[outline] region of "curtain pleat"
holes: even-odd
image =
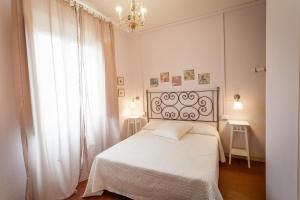
[[[84,156],[82,179],[86,179],[88,175],[95,155],[116,143],[119,139],[119,132],[118,103],[116,79],[117,76],[115,63],[113,41],[113,29],[112,24],[98,19],[81,9],[80,14],[80,35],[82,67],[83,91],[84,96],[83,103],[85,123],[85,136],[83,152]]]
[[[29,152],[28,137],[33,136],[33,127],[31,107],[31,102],[30,95],[28,71],[27,60],[26,45],[25,36],[25,30],[23,16],[23,7],[22,0],[13,0],[12,2],[13,32],[13,51],[12,53],[13,57],[15,77],[16,93],[19,115],[19,119],[23,151],[23,155],[26,173],[27,174],[26,187],[26,194],[25,198],[28,200],[33,198],[32,183],[31,174],[29,165],[29,161],[28,150]]]
[[[72,6],[64,0],[14,0],[14,26],[15,40],[14,47],[17,97],[19,108],[24,160],[27,176],[27,186],[26,199],[65,199],[73,194],[79,181],[87,178],[94,157],[99,153],[119,141],[118,108],[113,30],[111,23],[98,19],[76,6]]]
[[[110,135],[110,139],[108,143],[109,145],[110,146],[114,144],[120,140],[119,127],[119,112],[117,88],[117,79],[116,81],[117,74],[115,58],[115,51],[114,46],[115,48],[114,35],[113,27],[112,23],[106,23],[101,31],[105,32],[101,35],[103,35],[104,47],[103,45],[104,52],[105,61],[105,68],[106,74],[105,72],[106,82],[106,96],[107,102],[111,102],[107,105],[107,113],[108,119],[107,123]]]

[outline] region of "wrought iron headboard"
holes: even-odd
[[[147,101],[147,119],[164,119],[168,120],[189,121],[210,122],[214,122],[217,124],[217,128],[219,131],[219,92],[220,90],[218,86],[215,90],[189,91],[178,91],[158,92],[154,92],[146,91]]]

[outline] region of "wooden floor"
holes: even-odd
[[[231,166],[227,163],[220,166],[219,187],[224,200],[266,200],[265,193],[265,164],[261,162],[251,162],[251,167],[252,168],[248,169],[246,160],[234,159],[233,158]]]
[[[248,169],[246,160],[233,159],[231,165],[225,164],[221,164],[220,168],[219,187],[222,194],[224,200],[265,200],[265,164],[260,162],[251,162],[251,167],[252,168]],[[109,192],[105,192],[101,197],[85,198],[87,200],[128,200],[128,198],[117,195]],[[86,182],[84,182],[79,184],[78,189],[77,187],[78,192],[68,200],[81,200],[81,197],[85,190]]]

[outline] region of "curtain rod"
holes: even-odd
[[[109,22],[111,21],[111,19],[98,11],[85,3],[81,0],[63,0],[67,2],[72,6],[76,6],[83,9],[94,16],[95,17],[96,17]]]

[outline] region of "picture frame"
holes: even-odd
[[[184,70],[184,80],[187,81],[191,80],[195,80],[195,70],[193,69],[189,69],[191,70]]]
[[[125,97],[125,89],[123,88],[119,88],[118,91],[118,97]]]
[[[172,86],[181,86],[182,84],[182,76],[173,76],[172,79]]]
[[[150,78],[150,87],[158,87],[159,85],[159,79],[157,78]]]
[[[126,84],[125,83],[124,77],[119,76],[118,78],[117,76],[117,84],[118,86],[122,86]]]
[[[210,73],[201,73],[199,74],[198,75],[198,84],[202,85],[205,84],[210,84]]]
[[[161,73],[160,74],[160,79],[161,83],[170,82],[170,79],[169,72],[163,72]]]

